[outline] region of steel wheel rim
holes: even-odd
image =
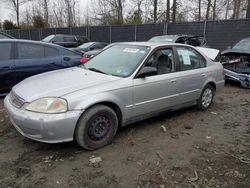
[[[202,104],[205,108],[209,107],[212,101],[213,95],[213,93],[211,89],[209,88],[208,88],[203,92],[202,99]]]
[[[88,130],[88,135],[90,139],[90,140],[95,141],[99,141],[106,137],[108,134],[110,130],[111,126],[109,119],[105,116],[97,116],[90,124]]]

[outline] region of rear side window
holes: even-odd
[[[11,43],[0,43],[0,60],[7,60],[11,59]]]
[[[45,47],[45,57],[54,57],[59,55],[59,51],[55,48],[49,47]]]
[[[75,42],[76,40],[74,36],[66,36],[65,38],[65,42]]]
[[[194,49],[185,47],[177,47],[177,51],[179,58],[180,67],[180,71],[183,71],[195,69],[206,67],[206,62],[205,58],[196,51]]]
[[[78,53],[68,50],[64,50],[63,53],[64,56],[73,56],[80,55]]]
[[[44,58],[44,46],[40,45],[24,43],[17,43],[17,47],[18,59],[35,59]]]

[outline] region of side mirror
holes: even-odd
[[[231,49],[231,46],[228,46],[227,49]]]
[[[158,75],[157,74],[157,68],[153,67],[149,67],[145,66],[147,67],[143,67],[137,75],[137,78],[144,78],[148,76]]]

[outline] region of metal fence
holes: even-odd
[[[213,48],[224,49],[228,46],[232,46],[236,42],[242,38],[250,35],[250,18],[245,20],[230,20],[218,21],[198,22],[176,23],[147,24],[139,25],[130,25],[108,26],[75,27],[71,28],[54,28],[32,29],[8,30],[3,32],[6,32],[12,36],[18,39],[40,40],[51,34],[70,34],[86,36],[92,41],[98,41],[111,43],[115,42],[132,41],[145,41],[156,35],[171,34],[182,34],[201,35],[205,34],[207,41],[207,45]]]

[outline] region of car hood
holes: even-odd
[[[232,49],[228,49],[224,51],[220,54],[224,55],[237,54],[238,55],[242,54],[246,55],[250,55],[250,51],[242,50]]]
[[[73,67],[75,68],[63,69],[65,70],[54,71],[34,76],[24,80],[13,88],[13,92],[19,96],[27,102],[31,102],[37,99],[44,97],[61,97],[67,94],[91,87],[101,85],[111,81],[119,80],[121,78],[103,74],[94,72],[80,67]]]

